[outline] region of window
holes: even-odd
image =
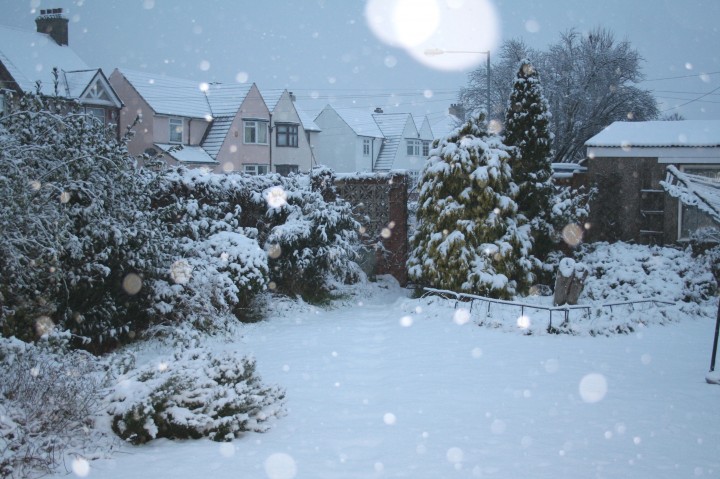
[[[371,140],[369,139],[363,139],[363,156],[365,157],[369,157],[371,152]]]
[[[0,93],[0,117],[2,117],[5,113],[5,94],[1,92]]]
[[[679,239],[689,239],[692,234],[699,229],[712,227],[717,228],[717,225],[708,214],[704,213],[695,206],[690,206],[680,203]],[[710,179],[714,182],[720,183],[720,168],[711,166],[691,166],[682,168],[682,172],[694,175],[702,176]]]
[[[260,120],[243,120],[244,128],[244,143],[249,144],[268,144],[268,122]]]
[[[263,175],[268,173],[268,165],[264,164],[245,164],[243,168],[244,173],[252,175]]]
[[[429,156],[430,142],[431,141],[423,141],[422,144],[422,156],[427,157]]]
[[[182,143],[183,137],[183,123],[182,119],[170,118],[169,123],[169,143]]]
[[[410,156],[420,156],[420,152],[421,144],[420,140],[416,140],[412,139],[413,140],[407,140],[407,155]]]
[[[106,120],[105,109],[98,107],[85,107],[84,110],[86,114],[93,117],[97,119],[104,125],[106,124]]]
[[[279,147],[298,147],[298,125],[292,124],[276,124],[276,145]]]
[[[298,173],[299,169],[298,165],[288,164],[277,164],[275,167],[276,172],[282,176],[288,176],[293,173]]]

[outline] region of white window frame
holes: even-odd
[[[174,144],[182,144],[183,140],[184,132],[184,121],[180,118],[169,118],[169,143]],[[179,140],[176,135],[179,133]]]
[[[427,157],[429,156],[430,144],[431,142],[427,140],[423,140],[422,143],[422,155],[423,157]]]
[[[414,139],[408,139],[406,148],[407,156],[420,156],[421,144],[420,140]]]
[[[243,120],[243,144],[249,144],[268,145],[268,131],[269,121],[257,119],[250,119],[246,120]]]
[[[371,140],[367,138],[366,138],[364,139],[363,140],[363,157],[369,157],[371,153]]]
[[[688,241],[691,237],[688,235],[683,236],[684,230],[683,226],[684,216],[684,209],[693,208],[697,209],[697,206],[694,207],[685,205],[680,201],[678,199],[678,216],[677,235],[678,241]],[[679,166],[680,171],[685,172],[688,170],[716,170],[718,173],[718,181],[720,184],[720,165],[712,164],[688,164]],[[698,210],[697,214],[704,215],[706,214]],[[689,173],[693,175],[698,173]],[[716,224],[713,221],[712,224]]]
[[[263,175],[269,173],[269,165],[265,164],[243,164],[243,172],[250,175]]]
[[[86,106],[84,109],[85,114],[97,119],[101,121],[103,125],[107,125],[106,118],[106,111],[103,107],[99,107]]]

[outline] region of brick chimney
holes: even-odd
[[[37,32],[47,34],[53,38],[58,45],[68,45],[68,25],[69,21],[63,14],[63,8],[55,8],[53,9],[41,9],[40,14],[36,19]]]
[[[459,119],[463,121],[465,120],[465,111],[464,107],[460,104],[451,104],[450,108],[449,109],[449,114],[454,116]]]

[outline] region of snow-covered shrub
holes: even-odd
[[[269,203],[270,209],[268,213],[274,226],[269,229],[264,245],[268,252],[271,278],[277,291],[291,295],[299,295],[311,301],[321,300],[331,292],[334,282],[356,282],[361,276],[360,268],[355,261],[357,256],[359,224],[353,219],[351,206],[335,194],[334,173],[326,168],[317,168],[312,171],[312,189],[303,186],[304,178],[297,176],[289,178],[283,182],[285,200],[274,206]]]
[[[716,292],[716,286],[710,267],[705,263],[703,258],[694,259],[689,250],[681,250],[669,247],[634,245],[619,242],[615,243],[598,242],[584,245],[577,251],[577,257],[585,263],[590,270],[580,302],[591,300],[598,300],[606,302],[632,300],[643,298],[653,298],[677,302],[699,302],[707,300]]]
[[[3,299],[0,314],[4,335],[30,340],[36,337],[37,317],[44,316],[60,329],[72,331],[80,344],[94,351],[107,350],[146,326],[150,292],[142,283],[155,275],[165,250],[161,227],[147,193],[153,188],[150,176],[136,169],[135,161],[128,155],[125,140],[116,140],[112,132],[98,121],[67,104],[61,107],[49,100],[30,95],[20,98],[0,120],[0,229],[4,233],[0,246],[0,293]]]
[[[332,173],[325,170],[314,170],[311,176],[299,175],[284,177],[277,175],[250,176],[241,174],[217,175],[179,168],[164,175],[165,184],[156,197],[156,203],[164,209],[172,227],[173,235],[181,241],[186,251],[200,251],[206,248],[205,242],[211,235],[221,232],[239,233],[254,241],[265,251],[268,267],[266,283],[278,292],[290,295],[301,295],[309,299],[329,291],[334,281],[356,280],[360,275],[358,267],[354,261],[357,244],[357,224],[352,218],[350,205],[335,196]],[[239,307],[248,304],[257,289],[246,289]],[[254,272],[262,272],[262,267],[255,267]],[[259,279],[251,283],[258,286]],[[191,263],[193,258],[184,258]],[[252,263],[258,265],[256,257]]]
[[[411,240],[411,251],[408,262],[409,276],[420,284],[454,291],[506,298],[526,289],[532,282],[532,264],[529,258],[532,241],[530,230],[523,216],[517,214],[517,206],[514,199],[518,192],[517,185],[512,181],[511,162],[513,149],[504,145],[499,137],[488,132],[482,113],[441,141],[433,150],[421,174],[417,218],[417,229]]]
[[[236,353],[228,352],[217,355],[198,349],[176,354],[172,360],[135,370],[120,378],[110,399],[109,413],[112,417],[112,430],[122,438],[134,444],[141,444],[156,438],[182,439],[207,437],[216,441],[229,441],[247,431],[264,432],[270,427],[268,421],[284,414],[284,391],[277,387],[264,385],[255,371],[255,359],[240,356]]]
[[[246,318],[242,308],[247,308],[257,294],[265,289],[268,279],[268,270],[267,257],[256,241],[240,233],[221,231],[201,240],[184,242],[185,258],[177,261],[170,267],[168,280],[158,280],[154,285],[157,301],[154,307],[161,313],[188,320],[197,326],[208,327],[207,320],[208,316],[218,316],[230,311],[237,317]]]
[[[36,345],[15,339],[0,339],[0,444],[0,477],[29,477],[31,473],[38,474],[50,472],[61,460],[64,453],[74,449],[80,451],[88,444],[94,416],[100,411],[101,392],[105,382],[105,375],[96,358],[83,351],[69,351],[41,342]]]

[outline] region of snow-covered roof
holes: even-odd
[[[462,122],[459,118],[454,115],[446,114],[438,121],[432,124],[431,127],[432,132],[435,139],[447,137],[449,135],[459,126],[460,126]]]
[[[200,82],[140,71],[124,69],[118,70],[151,107],[156,114],[163,115],[206,119],[217,116],[234,116],[245,99],[251,88],[252,84],[220,83],[210,83]]]
[[[406,125],[408,121],[412,121],[411,115],[407,113],[374,113],[372,116],[379,128],[385,138],[402,137]]]
[[[314,131],[318,132],[322,131],[320,127],[316,124],[307,112],[306,112],[295,103],[295,108],[298,115],[303,126],[306,131]]]
[[[195,118],[205,118],[213,115],[206,97],[201,89],[201,83],[189,80],[175,78],[143,71],[123,69],[118,70],[148,104],[156,114],[174,116],[179,116]]]
[[[591,147],[615,147],[619,148],[640,147],[715,147],[720,146],[720,120],[685,120],[675,121],[614,122],[599,133],[586,141],[585,145]]]
[[[63,97],[78,98],[97,71],[91,69],[70,47],[58,45],[49,35],[32,31],[27,31],[0,25],[0,61],[4,66],[23,92],[36,92],[36,81],[41,82],[41,93],[47,95],[55,95],[55,80],[52,69],[57,67],[59,75],[58,94]]]
[[[285,90],[262,90],[261,94],[269,111],[273,112],[283,94]]]
[[[213,159],[217,159],[220,150],[226,138],[233,121],[234,117],[230,116],[226,116],[222,117],[215,117],[212,122],[202,143],[202,146]]]
[[[234,116],[237,112],[247,96],[253,84],[247,84],[231,83],[227,84],[221,83],[207,85],[207,89],[204,94],[209,104],[213,116]]]
[[[329,105],[325,108],[332,108],[349,127],[359,136],[363,136],[380,138],[384,138],[384,136],[378,125],[373,117],[372,111],[363,109],[335,108]]]
[[[199,164],[216,165],[219,163],[214,159],[200,146],[194,146],[182,145],[181,149],[174,151],[168,151],[172,148],[178,147],[180,145],[164,144],[156,143],[155,145],[168,155],[183,164]]]

